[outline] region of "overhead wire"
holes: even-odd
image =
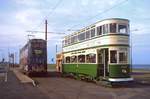
[[[120,2],[107,9],[106,9],[103,11],[87,19],[82,22],[81,22],[78,24],[74,25],[70,28],[67,30],[71,30],[75,27],[80,25],[81,23],[89,21],[100,15],[105,14],[105,13],[110,11],[111,10],[115,8],[128,1],[129,0],[124,0]]]
[[[45,15],[42,21],[41,21],[39,25],[36,25],[38,26],[32,29],[33,30],[34,30],[41,26],[42,25],[44,20],[49,16],[52,15],[52,14],[57,8],[61,3],[63,0],[59,0],[56,4],[47,15]]]

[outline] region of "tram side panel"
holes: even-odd
[[[97,66],[98,68],[97,64],[63,64],[63,73],[72,73],[76,75],[83,75],[88,76],[94,78],[97,76]]]

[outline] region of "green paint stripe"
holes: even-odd
[[[109,65],[109,77],[116,78],[125,77],[123,78],[128,77],[130,76],[130,65],[128,64],[124,65],[126,64],[118,64],[120,65],[117,64],[115,65]],[[124,72],[125,70],[126,72],[127,73]]]
[[[88,75],[94,77],[98,76],[97,75],[97,64],[63,64],[63,72],[70,72],[80,74]]]

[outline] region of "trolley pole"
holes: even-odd
[[[47,20],[45,20],[45,35],[46,47],[46,63],[47,61],[46,66],[47,68],[47,62],[48,64],[47,59],[48,61],[47,56],[48,56],[47,53],[48,55],[47,50],[47,23],[48,25]]]
[[[47,43],[47,24],[48,24],[46,19],[45,22],[45,39]]]

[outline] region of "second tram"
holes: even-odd
[[[20,50],[20,64],[21,68],[23,71],[24,72],[27,74],[30,74],[45,73],[43,74],[47,73],[47,52],[46,41],[41,39],[33,39],[29,40],[27,44]]]

